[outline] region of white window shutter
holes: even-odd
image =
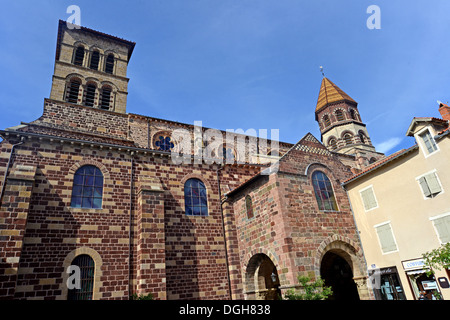
[[[380,241],[382,252],[386,253],[398,250],[395,242],[390,224],[385,224],[376,228],[377,233]]]
[[[441,187],[438,181],[435,173],[432,173],[425,176],[425,179],[431,194],[435,194],[441,192]]]
[[[426,180],[425,177],[421,177],[419,180],[420,185],[425,196],[427,197],[431,196],[431,193]]]
[[[434,225],[436,229],[441,242],[444,243],[450,242],[450,215],[440,218],[434,220]]]

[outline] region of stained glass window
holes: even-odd
[[[338,210],[331,183],[327,176],[323,172],[319,171],[315,171],[312,176],[312,180],[315,194],[317,202],[318,202],[319,210],[329,210],[336,211]]]
[[[70,265],[79,267],[80,271],[80,285],[78,289],[77,288],[69,289],[67,299],[70,300],[92,300],[93,292],[94,277],[95,267],[95,263],[93,259],[88,255],[85,254],[77,256]]]
[[[155,140],[155,145],[158,151],[171,151],[172,148],[174,148],[174,144],[171,140],[171,138],[170,136],[166,136],[160,135],[156,141]]]
[[[207,201],[207,197],[206,188],[203,182],[197,179],[190,179],[185,182],[184,188],[185,208],[186,215],[204,216],[208,215]]]
[[[102,207],[103,183],[103,175],[99,168],[92,165],[87,165],[78,169],[74,175],[74,179],[72,193],[71,207],[78,208],[92,208],[97,209]]]

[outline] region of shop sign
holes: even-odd
[[[416,260],[403,261],[402,263],[405,271],[410,270],[419,269],[424,268],[424,260],[422,259],[414,259]]]
[[[422,281],[422,285],[424,289],[425,290],[438,289],[437,284],[435,281],[431,280],[432,281]]]

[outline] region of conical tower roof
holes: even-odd
[[[327,105],[331,103],[342,101],[351,102],[355,104],[357,103],[348,95],[330,80],[324,76],[323,78],[316,107],[316,112],[318,111]]]

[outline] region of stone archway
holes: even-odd
[[[279,288],[280,283],[276,266],[268,256],[262,253],[259,253],[252,256],[246,268],[245,287],[245,291],[246,299],[255,300],[277,300],[281,296],[281,292]]]
[[[335,299],[352,300],[358,299],[367,300],[371,299],[367,283],[367,271],[362,251],[355,242],[343,236],[335,235],[322,242],[316,254],[315,261],[315,269],[316,275],[320,275],[325,281],[327,285],[335,286],[334,291],[337,293],[331,297]]]

